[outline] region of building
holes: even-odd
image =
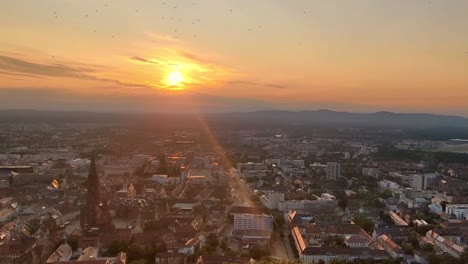
[[[378,242],[380,246],[382,246],[387,253],[394,258],[403,257],[404,253],[401,247],[396,244],[391,238],[386,235],[381,235],[380,237],[379,235]]]
[[[154,175],[152,175],[151,179],[156,182],[158,182],[158,183],[163,185],[167,184],[168,180],[168,175],[156,174]]]
[[[264,195],[261,196],[260,200],[264,206],[270,209],[278,209],[279,203],[284,201],[284,195],[283,193],[279,193],[273,192],[275,193],[272,193]]]
[[[380,173],[379,169],[377,168],[363,168],[362,171],[362,175],[367,176],[378,177]]]
[[[201,236],[196,236],[196,237],[189,239],[183,246],[178,249],[178,253],[180,254],[189,255],[193,255],[193,254],[204,246],[206,241],[205,237]]]
[[[329,162],[327,163],[326,174],[326,178],[329,180],[334,180],[338,179],[339,176],[340,178],[341,172],[341,166],[339,163],[335,162]]]
[[[170,253],[164,252],[162,253],[158,253],[155,257],[155,264],[183,264],[185,256],[181,254],[177,253]]]
[[[273,229],[273,216],[266,213],[263,209],[252,207],[234,207],[231,211],[231,213],[234,217],[234,224],[233,228],[232,235],[238,238],[240,238],[242,243],[252,245],[252,244],[261,245],[268,245],[270,240]]]
[[[435,248],[440,251],[447,253],[456,258],[458,258],[462,255],[464,251],[463,247],[444,237],[440,235],[439,234],[436,230],[429,230],[426,234],[426,238],[432,243],[433,243]]]
[[[101,203],[99,192],[99,181],[97,172],[95,159],[94,154],[91,159],[90,170],[88,175],[87,184],[87,192],[86,201],[85,205],[81,208],[80,219],[81,230],[95,229],[96,228],[100,231],[113,231],[114,227],[112,223],[112,218],[109,211],[107,207],[107,203]]]
[[[468,204],[447,204],[446,206],[445,213],[450,216],[451,215],[455,216],[458,219],[467,219],[468,221]]]
[[[55,175],[50,173],[14,173],[13,171],[11,179],[11,184],[14,185],[25,185],[37,183],[48,184],[52,182],[55,178]]]
[[[329,263],[333,260],[353,260],[361,258],[384,259],[389,257],[383,250],[375,250],[365,247],[342,247],[322,246],[316,243],[316,240],[312,238],[305,238],[301,232],[300,227],[294,227],[291,232],[294,243],[294,247],[297,251],[299,259],[302,263],[317,263],[321,261]],[[352,238],[350,244],[364,244],[364,240]]]
[[[394,212],[393,211],[389,211],[388,213],[389,215],[396,225],[401,226],[408,226],[408,223]]]
[[[66,261],[70,260],[73,251],[71,247],[66,243],[64,243],[57,248],[47,260],[46,263],[53,263],[61,261]]]
[[[132,175],[133,171],[133,169],[130,165],[126,164],[106,164],[102,166],[106,176],[128,176]]]
[[[272,215],[260,214],[237,214],[235,215],[234,216],[234,226],[233,231],[246,230],[270,230],[270,232],[273,228],[273,217]]]
[[[332,207],[337,205],[337,201],[335,200],[317,199],[319,200],[294,200],[280,201],[278,204],[278,209],[281,211],[289,211],[293,210],[298,211],[306,211],[309,209],[316,209],[324,207]]]
[[[435,179],[438,175],[437,173],[425,173],[423,174],[411,174],[406,177],[405,177],[408,181],[410,185],[414,190],[419,191],[426,190],[429,185],[433,185],[433,183]]]
[[[241,257],[225,256],[219,256],[201,255],[198,259],[196,263],[197,264],[246,264],[250,262],[246,259]]]
[[[395,182],[384,179],[385,180],[379,181],[378,186],[379,184],[379,188],[383,189],[387,189],[394,190],[399,189],[401,188],[399,184]]]

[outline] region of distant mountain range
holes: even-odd
[[[383,111],[374,113],[359,113],[341,112],[329,110],[295,111],[268,110],[266,111],[260,111],[245,113],[232,113],[222,114],[222,116],[237,119],[254,122],[255,121],[296,124],[298,125],[302,124],[306,125],[310,124],[360,126],[381,126],[404,127],[413,127],[417,128],[426,127],[468,127],[468,118],[456,116],[441,115],[418,113],[396,113]]]
[[[360,113],[340,112],[328,110],[298,111],[266,110],[265,111],[222,113],[206,113],[202,115],[206,121],[216,124],[242,124],[243,126],[270,125],[316,125],[349,126],[397,127],[408,128],[441,127],[445,127],[468,128],[468,118],[454,116],[425,114],[381,112],[371,113]],[[0,123],[37,123],[41,122],[52,123],[122,123],[142,121],[142,122],[149,121],[153,123],[174,121],[180,124],[180,122],[189,122],[193,119],[191,114],[147,113],[118,113],[84,112],[50,111],[20,110],[0,110]]]

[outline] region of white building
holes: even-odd
[[[235,231],[244,230],[273,230],[273,218],[271,215],[261,214],[235,214],[234,217],[234,226],[233,230]]]
[[[260,200],[264,206],[265,205],[267,208],[272,209],[278,209],[279,203],[283,201],[284,201],[284,194],[282,193],[272,193],[268,194],[261,196]]]
[[[380,172],[379,169],[375,168],[363,168],[362,170],[362,174],[365,176],[369,176],[376,177],[378,176]]]
[[[294,200],[280,201],[278,205],[278,209],[281,211],[299,211],[306,210],[312,208],[320,208],[326,206],[330,206],[335,205],[337,204],[336,200],[317,199],[319,200]]]
[[[445,213],[448,215],[453,215],[457,217],[459,219],[468,219],[468,204],[447,204],[446,206]]]
[[[151,179],[156,182],[160,183],[160,184],[164,185],[168,183],[168,175],[154,174],[156,175],[152,175]]]
[[[326,177],[329,180],[336,180],[341,174],[341,166],[339,163],[335,162],[327,162]]]
[[[378,183],[379,187],[379,188],[384,189],[388,189],[392,190],[399,189],[401,188],[399,184],[395,182],[384,179]]]

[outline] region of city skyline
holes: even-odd
[[[422,112],[468,116],[468,74],[468,37],[466,33],[468,1],[378,1],[363,0],[346,2],[332,1],[296,1],[292,4],[281,1],[95,1],[6,1],[0,10],[0,34],[6,36],[0,43],[0,100],[3,109],[19,109],[150,112],[165,111],[248,111],[270,109],[305,110],[326,108],[340,111],[361,112],[389,111],[400,112]]]

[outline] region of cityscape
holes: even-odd
[[[0,264],[417,264],[468,264],[468,33],[468,1],[386,0],[295,0],[158,0],[112,1],[0,0],[0,209]]]
[[[212,125],[209,131],[192,123],[182,130],[177,117],[162,130],[143,121],[100,122],[90,123],[72,116],[67,123],[59,123],[55,117],[49,116],[50,123],[5,123],[1,125],[0,184],[1,202],[0,257],[4,263],[303,263],[465,263],[467,255],[464,250],[468,239],[468,153],[452,151],[441,151],[434,147],[442,144],[455,149],[468,148],[468,142],[461,140],[432,140],[424,136],[416,137],[400,129],[291,126],[235,128]]]

